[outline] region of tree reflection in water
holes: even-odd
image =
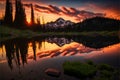
[[[28,41],[23,39],[17,39],[15,40],[9,40],[4,42],[6,52],[6,56],[8,61],[8,64],[11,69],[13,68],[12,59],[13,61],[13,58],[19,67],[21,63],[20,62],[20,55],[21,57],[22,63],[24,66],[24,63],[27,63],[27,59],[28,47]]]
[[[36,41],[33,40],[32,42],[32,46],[34,55],[34,60],[36,60]]]
[[[12,40],[9,40],[4,43],[6,52],[6,55],[9,67],[12,69],[13,67],[12,60],[14,57],[14,50],[15,52],[14,48],[14,44]]]
[[[20,67],[21,63],[24,65],[24,64],[28,62],[27,61],[28,57],[29,57],[28,52],[29,45],[27,44],[31,43],[32,46],[33,56],[32,58],[35,60],[36,60],[38,55],[39,58],[47,57],[48,56],[52,58],[52,57],[63,56],[69,55],[70,56],[75,55],[77,53],[88,53],[97,49],[94,48],[100,48],[111,45],[117,43],[119,43],[119,38],[117,37],[109,37],[99,36],[95,37],[79,36],[73,36],[75,37],[66,36],[66,38],[62,36],[63,37],[42,37],[44,38],[39,37],[33,38],[32,39],[20,38],[8,40],[4,42],[0,45],[1,46],[5,45],[6,55],[9,67],[12,69],[13,69],[13,65],[12,60],[14,59],[17,65]],[[55,49],[50,51],[51,50],[45,50],[45,42],[50,43],[54,43],[60,47],[60,48]],[[37,49],[41,50],[41,47],[44,47],[44,51],[42,51],[38,53],[37,50]],[[71,42],[78,42],[76,43],[72,44],[74,43]],[[67,45],[64,44],[69,44]],[[52,46],[47,46],[50,47]]]

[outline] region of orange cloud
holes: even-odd
[[[94,9],[95,11],[99,11],[105,13],[107,15],[105,17],[113,18],[118,19],[120,20],[120,8],[116,5],[114,6],[110,5],[106,6],[108,5],[102,5],[92,4],[88,4],[88,5],[87,9],[88,7]]]
[[[106,14],[106,18],[107,17],[118,19],[120,20],[120,12],[113,9],[108,9],[110,10],[104,10]]]

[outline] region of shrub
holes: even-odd
[[[98,65],[98,69],[101,70],[103,70],[114,71],[113,67],[109,66],[111,65],[105,64],[100,64],[102,65]]]

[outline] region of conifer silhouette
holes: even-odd
[[[33,25],[35,23],[34,18],[34,11],[32,3],[31,6],[31,24]]]
[[[27,21],[26,20],[25,8],[24,10],[23,5],[21,1],[22,0],[16,0],[16,4],[15,2],[16,8],[15,17],[14,24],[17,26],[21,26],[21,27],[25,25]]]
[[[7,25],[11,25],[13,20],[12,11],[12,2],[11,4],[10,0],[6,0],[6,7],[4,20],[4,24]]]

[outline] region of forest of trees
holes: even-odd
[[[3,25],[7,25],[11,27],[12,26],[14,26],[18,28],[25,26],[26,26],[27,23],[25,11],[25,8],[24,8],[22,3],[21,0],[15,0],[15,18],[13,21],[13,9],[11,0],[6,0],[6,9],[5,7],[6,11],[5,9],[5,15],[3,21]]]
[[[34,7],[32,3],[31,6],[31,25],[28,25],[32,27],[26,27],[28,26],[27,23],[25,9],[21,1],[22,0],[15,0],[15,18],[13,21],[13,10],[11,0],[6,0],[6,6],[5,15],[3,20],[3,24],[6,25],[10,26],[12,28],[19,28],[30,29],[34,31],[49,32],[74,32],[78,31],[76,32],[83,31],[101,31],[105,30],[106,31],[119,30],[120,28],[120,20],[113,19],[102,17],[96,17],[87,19],[82,22],[76,23],[77,24],[62,27],[62,28],[60,27],[56,29],[56,28],[54,29],[53,27],[52,29],[45,26],[40,24],[40,20],[41,19],[37,18],[37,23],[35,23],[35,19],[34,14],[35,16],[34,11]]]
[[[111,19],[109,18],[99,17],[95,17],[93,18],[87,19],[82,22],[75,24],[76,30],[81,31],[104,31],[102,30],[109,31],[114,31],[115,29],[115,31],[120,29],[120,20]]]

